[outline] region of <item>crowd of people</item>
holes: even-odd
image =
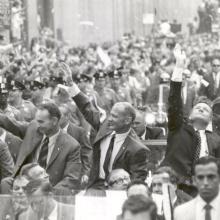
[[[91,44],[86,47],[71,47],[52,38],[49,30],[45,29],[40,38],[33,39],[29,50],[18,43],[0,47],[1,58],[0,63],[0,151],[1,183],[0,187],[2,195],[13,195],[1,211],[1,219],[36,219],[63,220],[74,219],[74,205],[65,200],[55,200],[52,196],[75,196],[83,190],[87,196],[105,196],[107,190],[118,190],[126,192],[127,198],[117,219],[128,220],[184,219],[217,220],[220,216],[219,186],[220,182],[220,167],[218,159],[220,155],[220,45],[219,35],[206,34],[196,35],[186,38],[181,35],[156,35],[152,37],[136,37],[132,34],[125,34],[117,43]],[[160,147],[162,154],[155,160],[145,140],[167,140],[167,146]]]

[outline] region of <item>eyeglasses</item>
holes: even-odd
[[[215,67],[220,67],[220,65],[213,64],[212,66]]]
[[[122,184],[126,182],[129,182],[130,180],[130,178],[128,177],[123,177],[125,178],[120,178],[114,181],[110,182],[110,185],[118,184]]]

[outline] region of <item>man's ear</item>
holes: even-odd
[[[134,123],[132,121],[132,117],[126,117],[125,122],[127,125]]]

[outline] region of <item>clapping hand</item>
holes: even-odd
[[[176,67],[181,68],[183,68],[184,70],[186,63],[186,56],[185,52],[184,52],[179,44],[177,44],[174,49],[173,54],[174,52],[174,56],[176,60]]]

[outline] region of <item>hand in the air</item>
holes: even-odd
[[[185,52],[184,52],[179,44],[177,44],[174,49],[173,54],[174,52],[174,56],[176,60],[176,67],[183,68],[185,68],[186,62],[186,56]]]

